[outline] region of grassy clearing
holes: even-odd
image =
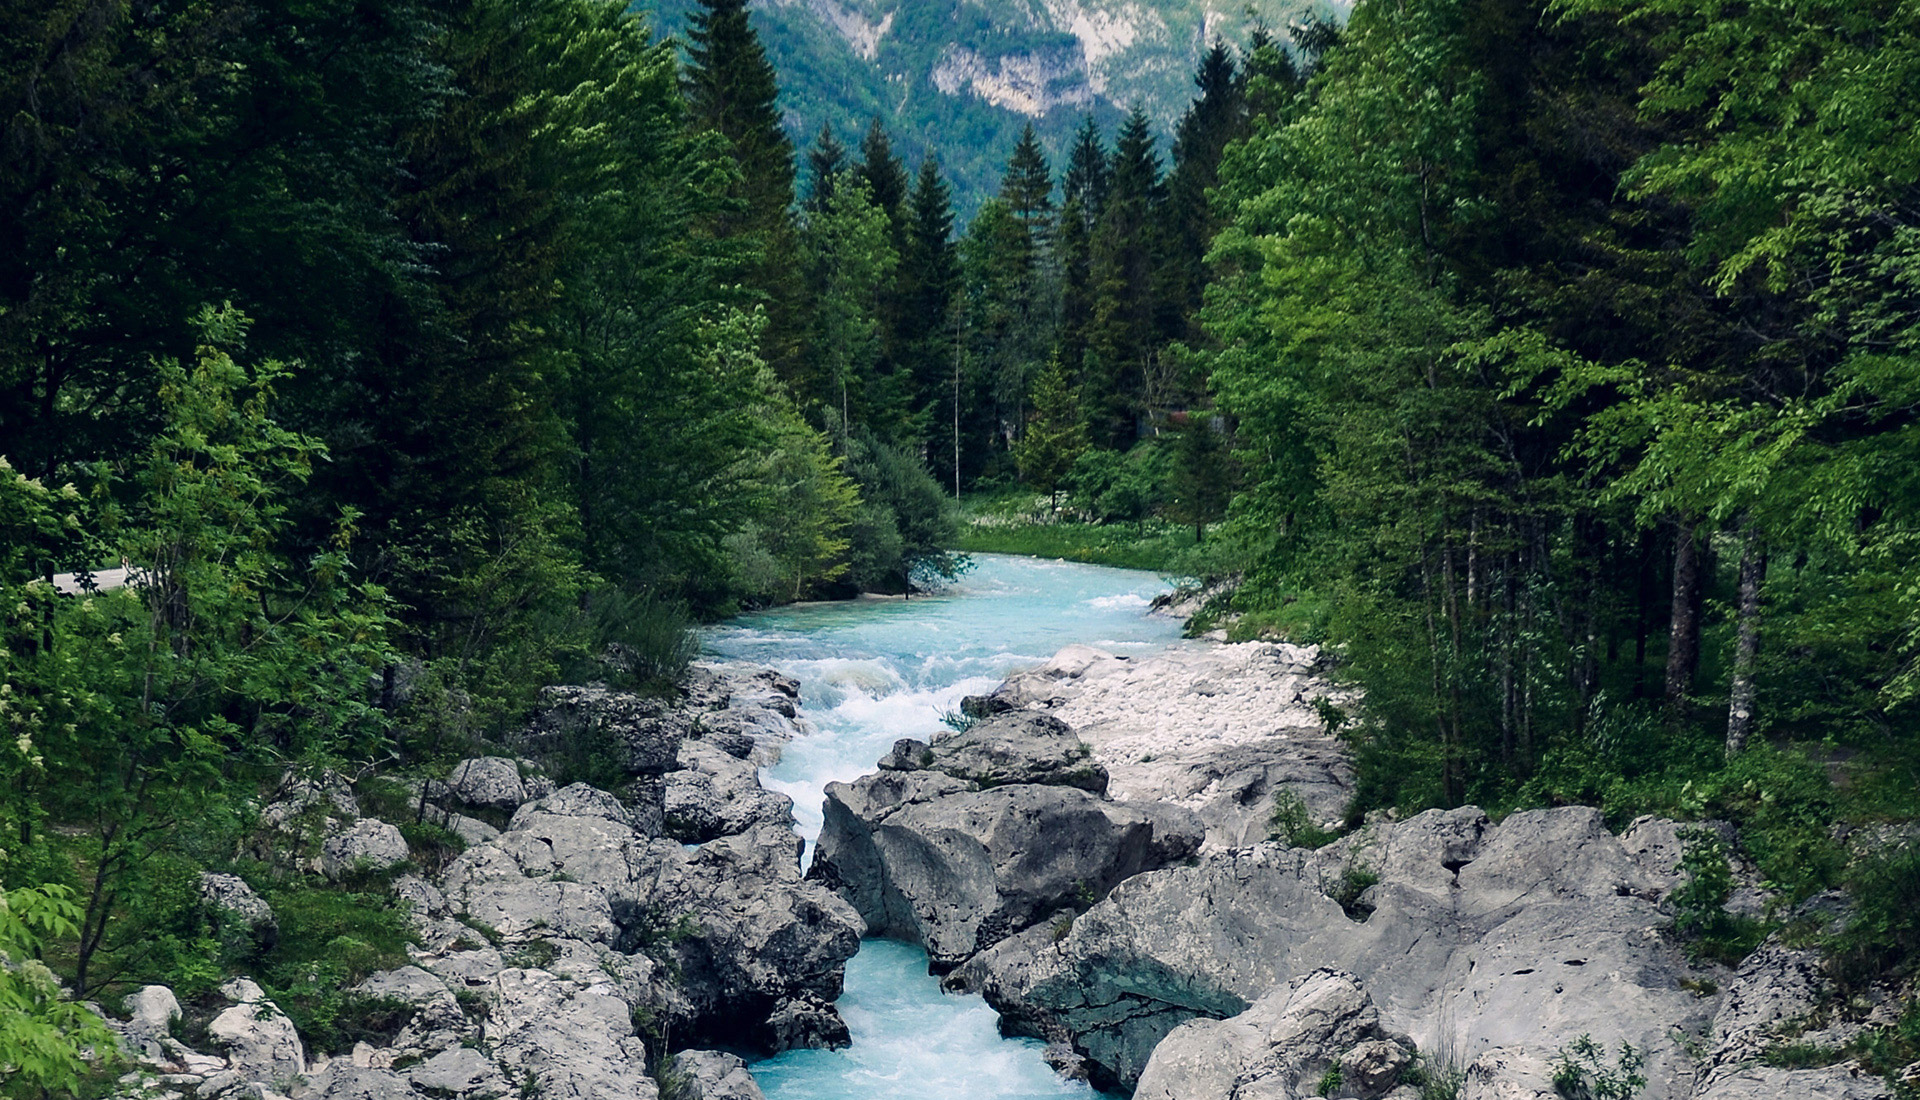
[[[1057,512],[1050,512],[1046,497],[1022,490],[969,497],[962,501],[960,535],[954,550],[971,553],[1007,553],[1158,572],[1181,577],[1196,572],[1196,545],[1193,529],[1154,518],[1138,525],[1090,523],[1064,504]]]

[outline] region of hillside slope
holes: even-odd
[[[783,111],[797,143],[804,145],[828,122],[851,146],[873,116],[883,119],[910,168],[935,153],[956,184],[956,200],[967,215],[994,189],[1006,155],[1024,124],[1033,122],[1053,154],[1063,150],[1072,128],[1089,111],[1109,130],[1134,103],[1144,106],[1160,132],[1169,133],[1192,97],[1191,76],[1207,43],[1217,38],[1242,47],[1254,25],[1247,11],[1277,33],[1306,15],[1344,19],[1352,0],[1148,0],[763,0],[755,5],[756,26],[781,77]],[[661,33],[679,33],[694,0],[660,0],[649,8]]]

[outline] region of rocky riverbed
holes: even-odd
[[[1773,941],[1736,970],[1691,962],[1670,929],[1682,842],[1676,823],[1644,818],[1616,836],[1593,809],[1574,807],[1518,813],[1497,823],[1475,807],[1377,821],[1314,851],[1266,838],[1275,795],[1287,791],[1316,818],[1337,817],[1352,777],[1339,745],[1324,734],[1319,701],[1340,702],[1309,648],[1252,643],[1191,646],[1132,661],[1077,645],[965,706],[975,725],[927,744],[903,741],[869,777],[828,788],[827,823],[810,877],[835,888],[874,929],[922,943],[951,988],[982,991],[1008,1031],[1049,1039],[1057,1066],[1145,1100],[1271,1100],[1324,1096],[1403,1100],[1543,1100],[1603,1096],[1651,1100],[1862,1099],[1890,1097],[1886,1083],[1847,1063],[1798,1070],[1765,1064],[1765,1049],[1824,1026],[1831,996],[1814,953]],[[1817,1039],[1836,1047],[1860,1021]]]
[[[846,1042],[846,1028],[834,1009],[845,965],[867,929],[854,908],[802,875],[790,800],[761,788],[755,767],[802,731],[794,683],[765,669],[696,667],[676,700],[655,700],[593,688],[551,688],[530,724],[496,756],[470,759],[418,791],[422,813],[464,837],[468,846],[434,878],[400,874],[391,887],[409,908],[417,937],[410,965],[370,975],[354,992],[398,1010],[388,1041],[330,1054],[308,1050],[288,1019],[254,982],[236,979],[221,990],[231,1005],[214,1017],[198,1050],[173,1037],[182,1010],[170,989],[141,989],[111,1021],[142,1068],[123,1082],[131,1096],[335,1100],[472,1100],[508,1096],[590,1100],[649,1100],[670,1084],[675,1097],[744,1100],[760,1096],[741,1058],[705,1046],[765,1052]],[[332,876],[401,865],[410,853],[394,824],[363,815],[347,783],[325,775],[292,780],[260,817],[289,834],[269,844],[276,853],[319,849],[308,869]],[[623,781],[610,791],[581,784],[557,787],[535,763],[589,743],[618,762]],[[237,877],[208,876],[209,902],[266,931],[274,915]],[[668,1043],[681,1053],[663,1065]]]
[[[410,965],[370,976],[357,991],[402,1008],[386,1040],[330,1054],[310,1050],[256,983],[235,979],[196,1050],[171,1034],[180,1009],[170,990],[149,986],[112,1019],[144,1070],[126,1079],[128,1093],[263,1100],[475,1100],[500,1096],[746,1099],[760,1094],[736,1050],[767,1053],[847,1041],[833,1002],[863,934],[919,943],[950,987],[984,993],[1008,1032],[1045,1038],[1058,1068],[1147,1100],[1286,1100],[1317,1095],[1375,1100],[1546,1100],[1558,1096],[1698,1100],[1881,1100],[1891,1091],[1847,1062],[1804,1070],[1769,1066],[1762,1055],[1789,1037],[1837,1047],[1887,1006],[1856,1005],[1851,1024],[1825,1010],[1831,994],[1814,953],[1771,941],[1736,970],[1690,962],[1670,929],[1682,842],[1675,823],[1644,818],[1616,836],[1594,810],[1574,807],[1518,813],[1496,823],[1474,807],[1374,822],[1314,851],[1267,838],[1275,798],[1294,799],[1316,821],[1337,819],[1351,789],[1351,767],[1319,716],[1337,698],[1310,648],[1198,644],[1132,660],[1077,645],[966,704],[967,727],[926,740],[901,739],[867,777],[830,785],[816,857],[803,877],[791,802],[761,786],[756,767],[805,730],[794,683],[764,669],[699,667],[675,700],[650,700],[594,688],[555,689],[516,739],[415,789],[421,811],[468,842],[437,876],[393,879],[419,934]],[[320,874],[365,873],[409,858],[397,828],[362,813],[346,783],[325,775],[292,780],[260,816],[271,827],[314,831],[275,848]],[[555,785],[538,765],[590,743],[619,761],[615,789]],[[274,916],[237,878],[208,876],[206,896],[254,935],[270,936]]]

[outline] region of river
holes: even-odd
[[[1126,654],[1150,653],[1177,641],[1179,622],[1146,614],[1149,600],[1168,586],[1153,574],[1000,555],[975,555],[975,568],[937,596],[909,600],[875,599],[792,607],[738,618],[708,634],[706,647],[715,655],[768,665],[800,680],[806,716],[817,732],[790,744],[762,782],[793,797],[800,829],[810,843],[819,835],[823,787],[868,773],[899,737],[932,738],[964,695],[988,692],[1012,671],[1044,661],[1064,645],[1079,642]],[[1099,1097],[1085,1084],[1063,1080],[1044,1063],[1038,1041],[1001,1039],[993,1013],[979,997],[942,994],[917,946],[869,940],[847,967],[845,994],[837,1004],[851,1031],[853,1045],[840,1051],[791,1051],[752,1067],[769,1100],[1030,1100]]]

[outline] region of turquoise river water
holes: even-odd
[[[1167,586],[1153,574],[998,555],[977,555],[975,568],[937,597],[808,605],[741,617],[707,635],[707,647],[713,654],[769,665],[801,680],[804,710],[817,732],[790,744],[762,781],[794,798],[800,829],[810,842],[819,833],[823,787],[862,776],[902,737],[930,738],[964,695],[987,692],[1012,671],[1044,661],[1064,645],[1081,642],[1127,655],[1152,652],[1178,640],[1178,621],[1146,615],[1147,604]],[[871,939],[849,964],[839,1008],[852,1034],[852,1046],[841,1051],[792,1051],[752,1067],[769,1100],[1092,1100],[1099,1095],[1084,1084],[1063,1080],[1042,1061],[1039,1042],[1000,1038],[993,1013],[979,997],[946,995],[927,973],[925,952],[909,945]]]

